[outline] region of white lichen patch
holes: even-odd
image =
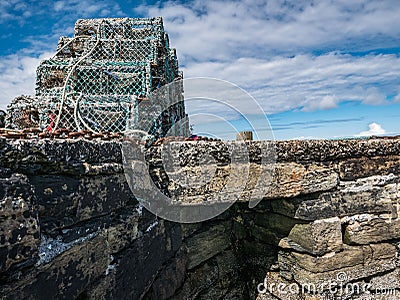
[[[46,236],[43,233],[41,237],[41,242],[39,246],[39,259],[35,265],[38,266],[45,263],[49,262],[62,253],[66,251],[76,244],[79,244],[92,238],[98,235],[100,228],[95,232],[91,233],[86,236],[77,239],[67,243],[63,243],[61,235],[54,239]]]

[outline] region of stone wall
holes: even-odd
[[[275,143],[276,161],[273,180],[263,200],[255,208],[249,208],[247,195],[255,186],[254,181],[259,175],[263,147],[267,147],[267,143],[249,142],[249,173],[241,198],[221,215],[200,223],[182,224],[163,220],[149,212],[135,199],[126,182],[122,167],[121,148],[118,142],[74,140],[12,140],[0,138],[0,292],[4,299],[35,299],[62,298],[93,299],[259,299],[353,299],[396,299],[400,297],[399,261],[400,231],[400,196],[399,181],[400,143],[398,139],[345,140],[337,141],[288,141]],[[199,153],[209,153],[214,159],[216,176],[211,183],[197,189],[179,189],[161,165],[161,146],[153,146],[146,151],[153,181],[175,199],[191,202],[212,200],[212,195],[223,187],[232,160],[223,142],[186,142],[179,144],[180,167],[186,172],[210,166],[197,164]],[[331,289],[329,282],[341,287],[350,284],[361,289],[352,294],[345,289]],[[393,294],[381,295],[385,287]]]

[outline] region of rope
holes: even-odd
[[[138,102],[147,99],[149,94],[163,85],[171,82],[180,75],[177,64],[176,53],[169,48],[168,37],[164,32],[161,19],[155,19],[150,22],[144,22],[140,19],[127,19],[123,21],[113,20],[84,20],[77,23],[75,30],[76,36],[71,38],[61,38],[58,49],[50,59],[44,61],[39,67],[36,88],[36,93],[40,100],[35,100],[32,106],[39,115],[38,127],[54,130],[64,127],[79,131],[87,129],[91,132],[108,131],[114,131],[118,132],[128,130],[133,127],[143,127],[139,121],[139,110],[145,120],[149,119],[147,108],[142,112],[138,107]],[[24,108],[15,103],[13,113],[17,117]],[[131,125],[131,115],[135,113],[135,123]],[[181,117],[182,113],[179,109],[176,113]],[[51,113],[53,118],[48,120]],[[156,126],[165,126],[160,124]]]
[[[97,36],[97,40],[95,44],[90,51],[79,59],[76,63],[71,69],[66,78],[64,86],[59,110],[56,120],[53,130],[55,130],[58,126],[60,120],[65,99],[66,95],[66,90],[69,79],[71,76],[76,67],[87,57],[92,53],[99,43],[100,41],[100,27],[102,23],[101,21],[98,26],[97,33],[96,38]]]
[[[81,110],[78,110],[79,101],[84,98],[82,93],[81,96],[77,99],[75,107],[74,112],[75,121],[78,127],[78,130],[80,130],[79,122],[77,122],[77,120],[78,118],[80,122],[90,131],[94,133],[96,133],[96,131],[91,128],[85,121],[81,116],[80,111]],[[93,120],[89,120],[92,121],[94,124],[94,121]]]
[[[76,102],[75,100],[74,111],[74,116],[75,122],[77,126],[77,130],[79,131],[81,130],[80,127],[79,122],[76,122],[77,118],[78,118],[77,113],[78,108],[78,104],[80,100],[83,96],[83,95],[81,92],[80,95],[78,99],[77,100]]]

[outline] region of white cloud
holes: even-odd
[[[400,7],[395,0],[385,1],[364,0],[360,1],[291,1],[269,0],[223,1],[210,0],[206,1],[196,0],[181,4],[172,1],[152,6],[141,6],[136,10],[149,16],[163,15],[168,30],[185,63],[192,58],[205,61],[210,59],[227,60],[236,57],[276,55],[278,53],[286,53],[291,54],[318,49],[327,51],[340,50],[362,50],[382,47],[397,46],[396,40],[399,34],[400,22]]]
[[[15,0],[10,0],[8,1],[1,1],[0,4],[0,24],[8,22],[8,21],[19,22],[23,21],[24,13],[25,12],[27,12],[27,5],[23,2],[25,1]]]
[[[369,129],[368,131],[363,131],[358,134],[354,136],[361,136],[359,137],[366,136],[381,135],[387,133],[385,129],[382,128],[380,124],[373,122],[368,125]]]
[[[57,1],[53,3],[49,2],[50,6],[52,3],[52,10],[61,17],[64,22],[66,19],[74,21],[76,18],[99,17],[110,17],[111,13],[115,17],[124,14],[121,10],[120,7],[116,1],[108,0],[69,0],[67,1]]]
[[[21,42],[28,43],[29,47],[17,50],[13,55],[0,56],[0,109],[5,109],[8,103],[15,97],[22,94],[34,94],[36,72],[36,68],[43,59],[51,56],[57,47],[57,42],[60,36],[65,35],[72,35],[74,24],[77,18],[81,18],[119,16],[125,15],[115,1],[105,0],[81,0],[59,1],[54,2],[41,0],[31,5],[27,5],[24,1],[16,0],[0,1],[0,23],[10,22],[21,24],[31,22],[36,23],[38,18],[48,15],[50,20],[54,20],[51,27],[48,28],[46,34],[37,34],[33,36],[26,35],[22,35]]]
[[[252,93],[266,112],[273,113],[296,109],[307,111],[336,108],[342,101],[357,101],[369,105],[381,105],[387,103],[387,95],[393,94],[397,88],[400,71],[400,59],[398,55],[361,54],[350,55],[340,52],[363,51],[397,46],[395,41],[400,33],[400,6],[394,1],[376,1],[368,0],[346,1],[285,1],[273,0],[219,1],[215,0],[205,1],[196,0],[186,3],[166,2],[152,6],[142,5],[136,11],[151,16],[164,16],[165,26],[170,35],[171,44],[177,48],[180,64],[184,66],[185,77],[207,76],[224,79],[237,84]]]
[[[195,0],[185,3],[171,1],[139,6],[135,11],[150,16],[163,16],[172,45],[177,48],[180,64],[184,69],[186,78],[200,76],[220,78],[237,84],[251,93],[266,112],[273,113],[294,110],[308,111],[334,108],[344,101],[356,101],[371,105],[387,104],[386,96],[395,93],[398,87],[398,75],[400,71],[400,55],[384,55],[370,54],[361,56],[344,54],[340,51],[360,51],[397,46],[397,39],[400,33],[400,7],[395,0],[378,1],[368,0],[344,1],[292,1],[268,0],[223,1],[211,0],[205,1]],[[58,20],[45,36],[26,37],[32,46],[30,52],[19,52],[14,56],[0,57],[0,67],[1,107],[19,93],[33,93],[35,77],[32,66],[38,64],[41,53],[49,51],[49,46],[54,50],[59,35],[72,34],[72,26],[77,18],[98,16],[102,17],[126,15],[114,0],[79,0],[47,2],[42,0],[37,2],[36,9],[28,10],[34,15],[48,13]],[[11,5],[0,3],[0,16],[10,20],[8,15],[17,16]],[[20,11],[27,10],[22,1],[10,0]],[[208,111],[218,110],[209,106]],[[400,102],[399,94],[394,100]]]
[[[400,103],[400,88],[398,88],[397,94],[394,99],[395,102]]]
[[[28,5],[26,1],[16,0],[12,0],[8,1],[3,1],[0,5],[0,12],[13,17],[15,19],[21,19],[28,16],[46,14],[44,15],[52,14],[48,17],[54,18],[59,21],[69,18],[72,20],[75,18],[88,17],[93,17],[93,13],[97,14],[98,17],[104,17],[102,12],[118,14],[121,14],[122,12],[117,2],[112,0],[71,0],[65,1],[61,0],[57,1],[48,1],[40,0]],[[22,17],[21,13],[26,13]],[[7,20],[1,20],[0,22],[3,22]]]
[[[301,109],[304,111],[326,110],[332,109],[337,107],[337,104],[338,100],[335,96],[327,95],[322,97],[322,100],[318,99],[315,100],[311,102],[305,104],[305,106]]]
[[[355,101],[367,104],[386,104],[385,89],[373,88],[376,83],[385,82],[386,88],[390,91],[397,89],[398,83],[398,74],[400,74],[400,58],[395,55],[378,55],[354,56],[337,53],[330,53],[317,56],[306,54],[289,57],[272,57],[267,59],[241,58],[228,62],[190,63],[184,69],[185,77],[206,76],[225,79],[237,84],[251,93],[267,113],[276,113],[300,108],[304,111],[334,109],[341,101]]]
[[[59,36],[73,33],[72,29],[75,22],[78,18],[109,17],[121,17],[126,15],[121,9],[118,3],[113,0],[84,0],[52,1],[38,0],[28,4],[22,0],[10,0],[6,1],[0,1],[0,24],[5,23],[5,32],[10,31],[22,32],[20,39],[32,44],[33,48],[38,49],[35,53],[36,55],[49,49],[49,44],[57,42]],[[45,26],[46,34],[34,34],[34,36],[29,36],[30,28],[34,28],[42,31]],[[40,50],[37,43],[43,45],[47,43],[46,47]],[[56,33],[57,37],[53,37]]]
[[[27,56],[19,54],[15,54],[3,57],[0,58],[0,109],[4,110],[9,102],[16,96],[24,94],[34,94],[35,82],[36,69],[42,59],[50,57],[51,53],[44,53],[38,57]]]
[[[365,104],[374,105],[380,105],[385,104],[387,103],[386,98],[386,96],[379,91],[376,87],[372,87],[368,89],[367,90],[367,94],[365,98],[361,101]]]
[[[65,2],[63,1],[58,1],[54,2],[54,10],[57,11],[62,11],[65,5]]]

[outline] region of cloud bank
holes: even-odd
[[[163,16],[166,29],[170,35],[171,43],[178,51],[178,56],[186,78],[201,76],[220,78],[237,84],[252,94],[266,113],[270,114],[288,111],[300,111],[307,112],[334,109],[344,102],[351,101],[368,105],[384,105],[400,101],[400,85],[398,79],[400,72],[399,41],[400,31],[400,7],[396,0],[374,1],[370,0],[306,1],[253,0],[237,1],[171,1],[127,6],[112,0],[58,1],[54,2],[38,1],[35,7],[26,5],[23,1],[11,0],[12,4],[1,4],[0,9],[1,22],[24,22],[24,16],[46,14],[55,20],[46,35],[32,36],[24,40],[30,45],[29,50],[18,50],[15,54],[0,57],[0,107],[4,108],[11,99],[21,93],[33,93],[34,81],[34,69],[42,57],[48,55],[50,40],[54,49],[59,34],[71,34],[75,19],[79,17],[134,16]],[[193,102],[189,108],[195,112],[205,108],[203,104]],[[220,107],[206,107],[209,113],[221,114]]]
[[[383,129],[381,125],[374,122],[368,125],[369,129],[368,131],[364,131],[356,135],[357,136],[364,137],[362,136],[367,136],[382,135],[387,133],[385,129]]]
[[[331,109],[346,101],[356,101],[369,105],[384,105],[389,103],[389,96],[398,93],[398,75],[400,71],[400,58],[398,53],[389,53],[375,49],[386,49],[397,46],[400,21],[400,8],[395,1],[272,1],[197,1],[187,3],[171,2],[153,6],[143,5],[135,10],[148,16],[162,15],[174,46],[177,46],[180,62],[184,64],[185,77],[208,76],[231,81],[249,91],[268,114],[292,110],[310,111]]]

